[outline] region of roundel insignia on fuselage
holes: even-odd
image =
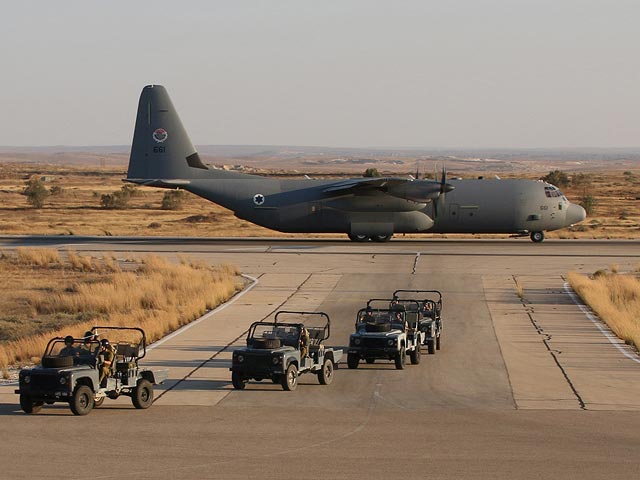
[[[264,204],[265,200],[265,199],[264,195],[260,194],[255,194],[253,197],[253,201],[255,205],[259,206]]]
[[[159,128],[154,131],[152,135],[154,140],[158,143],[162,143],[166,140],[168,136],[168,132],[164,129],[163,128]]]

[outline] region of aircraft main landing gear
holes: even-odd
[[[364,242],[369,240],[369,237],[365,235],[348,234],[349,239],[354,242]]]
[[[370,239],[375,242],[381,243],[389,241],[391,239],[392,235],[373,235],[375,236],[371,236]]]
[[[389,241],[393,235],[392,234],[388,235],[372,235],[372,236],[353,234],[348,234],[349,239],[354,242],[365,242],[370,240],[376,242],[380,243]]]

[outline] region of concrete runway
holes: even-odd
[[[170,368],[170,380],[156,390],[156,400],[151,409],[137,412],[126,398],[109,401],[86,417],[74,417],[66,406],[56,404],[31,417],[21,413],[13,387],[0,387],[0,414],[5,435],[0,442],[0,478],[108,478],[134,475],[139,478],[287,478],[312,475],[327,478],[591,478],[634,478],[640,466],[640,358],[621,342],[608,339],[565,290],[563,275],[572,270],[588,273],[615,264],[622,272],[640,266],[640,243],[628,241],[548,241],[536,245],[526,240],[396,241],[385,244],[354,244],[343,241],[252,239],[129,239],[59,237],[1,237],[0,250],[29,245],[93,252],[112,252],[119,258],[154,253],[174,258],[181,253],[213,263],[230,262],[257,280],[242,296],[151,350],[144,364]],[[429,288],[443,291],[443,347],[434,355],[423,354],[421,364],[398,371],[388,361],[349,370],[342,364],[331,386],[320,386],[315,376],[302,376],[296,392],[286,392],[266,381],[250,383],[245,391],[233,391],[228,370],[232,348],[244,343],[244,332],[253,321],[268,317],[279,309],[327,311],[333,321],[329,345],[345,346],[357,312],[368,298],[389,296],[397,288]],[[522,301],[516,294],[516,281],[525,289]]]

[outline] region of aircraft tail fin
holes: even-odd
[[[172,180],[183,179],[208,178],[212,176],[210,171],[201,160],[187,133],[177,113],[165,88],[160,85],[147,85],[142,91],[139,102],[127,177],[127,181],[162,186],[170,186]]]

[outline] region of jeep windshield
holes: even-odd
[[[94,340],[74,339],[72,343],[66,344],[63,338],[55,338],[50,341],[45,350],[44,356],[49,357],[72,357],[74,360],[74,364],[90,363],[95,359],[100,347],[99,342]]]
[[[371,309],[359,312],[357,324],[356,326],[358,331],[371,331],[370,325],[388,326],[388,330],[405,330],[405,313],[393,310],[377,310]]]

